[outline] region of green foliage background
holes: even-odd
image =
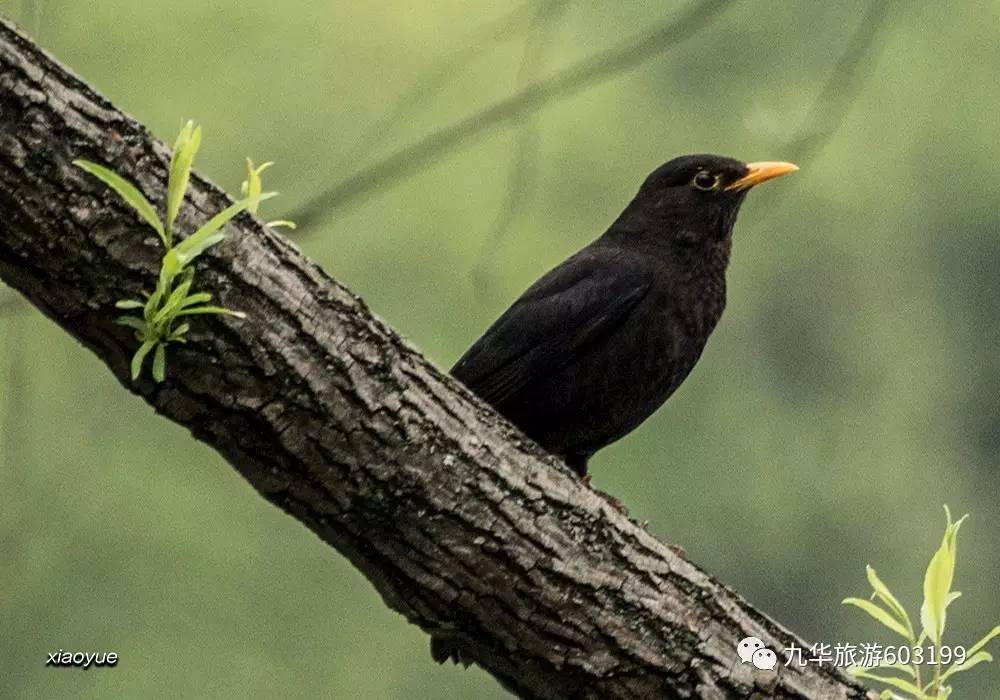
[[[635,433],[593,460],[594,483],[620,497],[651,529],[811,641],[874,641],[868,620],[838,602],[864,586],[864,565],[871,562],[908,607],[919,606],[922,571],[940,536],[940,503],[973,515],[962,534],[956,587],[965,593],[948,617],[955,641],[973,639],[999,618],[1000,402],[1000,179],[996,116],[1000,111],[1000,4],[894,3],[875,53],[859,66],[864,82],[838,132],[800,172],[751,194],[737,226],[728,311],[696,370],[670,403]],[[30,311],[0,319],[0,405],[3,490],[0,511],[0,695],[12,697],[239,697],[498,698],[506,696],[483,672],[433,665],[424,635],[388,610],[362,576],[301,526],[264,502],[216,455],[121,389],[102,365],[39,314]],[[505,191],[516,129],[503,127],[416,175],[294,234],[305,250],[444,368],[537,276],[604,230],[651,168],[680,153],[711,151],[753,160],[780,159],[868,5],[743,1],[694,39],[630,72],[545,108],[538,116],[537,179],[511,232],[485,264],[488,282],[477,290],[472,274]],[[198,169],[235,193],[244,175],[244,155],[277,161],[266,184],[283,193],[268,212],[294,219],[297,205],[357,168],[356,143],[437,58],[465,47],[472,29],[509,11],[507,3],[483,0],[349,2],[181,0],[170,2],[0,0],[0,14],[21,21],[57,57],[168,141],[189,116],[206,129]],[[524,38],[482,51],[380,145],[384,153],[514,91]],[[672,3],[572,3],[546,37],[547,73],[646,28],[677,10]],[[44,670],[45,653],[57,649],[118,651],[123,660],[114,671]],[[955,697],[995,697],[1000,671],[993,664],[960,679]]]

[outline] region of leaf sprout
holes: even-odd
[[[945,700],[952,694],[952,687],[946,684],[952,677],[981,663],[991,662],[994,657],[983,649],[994,638],[1000,635],[1000,624],[967,649],[943,646],[947,607],[962,594],[951,590],[955,571],[957,534],[967,515],[953,523],[949,508],[945,506],[947,524],[941,544],[932,557],[924,575],[923,590],[924,598],[920,613],[920,631],[919,637],[906,610],[871,566],[867,566],[867,577],[873,591],[870,599],[848,597],[841,602],[860,608],[883,625],[905,639],[911,653],[896,659],[885,659],[879,667],[880,673],[874,673],[858,665],[848,670],[855,677],[876,681],[892,688],[883,691],[879,697],[883,700]],[[933,664],[934,671],[928,683],[922,682],[920,665],[924,659],[922,644],[930,642],[928,663]],[[903,675],[884,675],[885,671],[895,671]],[[962,654],[952,654],[956,649],[962,649]],[[909,695],[899,695],[896,690],[903,691]]]
[[[160,219],[154,207],[136,186],[110,169],[86,160],[75,160],[74,164],[102,181],[136,211],[143,220],[156,231],[164,248],[157,285],[152,293],[143,293],[143,299],[124,299],[115,303],[118,309],[138,312],[119,317],[116,322],[134,329],[140,344],[131,361],[131,379],[139,379],[146,357],[152,353],[151,377],[158,383],[164,381],[166,373],[166,347],[171,343],[184,343],[191,324],[183,318],[199,315],[227,315],[245,319],[244,313],[212,304],[212,294],[192,290],[195,273],[193,263],[204,252],[224,240],[223,227],[242,211],[257,212],[260,203],[277,193],[262,191],[261,174],[271,163],[257,167],[248,159],[248,179],[242,185],[243,198],[218,213],[194,232],[175,245],[175,226],[189,183],[192,165],[201,143],[202,129],[189,120],[183,127],[173,146],[168,178],[165,221]],[[277,221],[268,225],[295,226],[291,222]]]

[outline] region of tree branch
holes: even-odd
[[[352,163],[364,163],[403,124],[421,107],[433,101],[434,96],[479,56],[496,47],[513,40],[523,32],[530,30],[532,19],[554,0],[529,0],[501,17],[472,29],[463,39],[462,47],[451,53],[433,60],[414,82],[399,96],[383,115],[366,128],[365,133],[347,153],[336,157],[337,162]]]
[[[472,269],[471,275],[476,292],[484,296],[490,284],[490,272],[488,265],[516,220],[524,203],[528,200],[535,180],[535,159],[537,155],[539,136],[537,113],[524,114],[517,120],[518,130],[514,140],[513,157],[509,172],[503,201],[487,234],[485,243]],[[538,6],[533,25],[525,42],[521,65],[518,72],[518,92],[523,91],[535,78],[536,73],[542,68],[547,51],[551,44],[551,27],[565,14],[569,0],[546,0]]]
[[[868,74],[861,72],[862,65],[878,51],[877,40],[888,24],[893,4],[881,0],[871,0],[867,10],[850,37],[844,50],[837,60],[831,73],[792,138],[780,145],[782,156],[804,168],[815,159],[839,130]],[[769,214],[757,219],[756,228],[762,230],[780,206],[780,202],[796,189],[793,182],[791,187],[762,192],[758,199],[759,209]]]
[[[300,226],[305,227],[338,208],[346,206],[378,188],[390,185],[449,154],[472,139],[483,135],[496,126],[514,121],[543,107],[554,100],[571,95],[635,67],[673,46],[693,37],[732,4],[734,0],[697,0],[676,17],[659,25],[647,33],[621,44],[588,56],[549,77],[531,84],[513,94],[423,137],[411,144],[360,170],[314,196],[293,213]]]
[[[248,320],[203,316],[189,335],[189,345],[172,347],[166,383],[128,382],[128,364],[137,343],[129,330],[115,324],[114,302],[152,287],[160,251],[154,234],[100,184],[70,164],[78,156],[107,164],[134,181],[156,202],[164,190],[169,152],[142,125],[121,112],[5,23],[0,22],[0,276],[107,364],[125,388],[142,396],[162,416],[185,426],[229,461],[265,498],[286,511],[347,557],[365,574],[393,609],[483,667],[516,693],[529,698],[874,698],[838,672],[811,666],[758,671],[738,661],[734,646],[741,637],[755,635],[776,651],[799,640],[611,507],[446,375],[442,374],[369,313],[361,300],[303,257],[296,247],[246,215],[236,220],[226,241],[204,257],[198,281],[225,305],[248,312]],[[196,175],[179,226],[183,231],[228,204],[223,192]]]

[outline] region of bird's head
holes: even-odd
[[[764,162],[746,163],[727,157],[703,154],[678,157],[665,163],[648,176],[636,196],[623,213],[615,227],[625,232],[641,232],[681,244],[708,243],[725,240],[730,236],[737,213],[749,189],[763,182],[798,170],[797,166],[786,162]]]

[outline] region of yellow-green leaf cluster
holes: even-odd
[[[918,638],[907,611],[871,566],[867,566],[867,577],[872,590],[870,599],[851,597],[843,599],[843,603],[857,607],[884,626],[905,639],[912,652],[913,663],[882,664],[877,673],[862,667],[853,667],[848,671],[856,677],[876,681],[896,689],[883,691],[880,697],[884,700],[944,700],[952,694],[952,687],[945,683],[952,677],[981,663],[992,661],[992,656],[983,649],[993,638],[1000,636],[1000,624],[971,647],[957,660],[944,669],[941,663],[935,664],[932,678],[926,683],[922,683],[920,666],[915,660],[921,645],[929,641],[936,652],[934,658],[940,659],[946,625],[948,606],[962,594],[952,590],[955,574],[958,530],[968,515],[954,522],[946,505],[946,528],[940,545],[933,555],[924,575],[923,588],[924,598],[920,614],[921,632]],[[885,675],[884,671],[898,671],[904,676]],[[908,696],[899,695],[896,690],[906,692]]]
[[[276,193],[263,192],[260,175],[270,162],[255,169],[249,160],[250,177],[243,187],[244,197],[217,214],[178,244],[174,246],[174,226],[180,212],[189,183],[192,165],[201,143],[202,129],[189,120],[182,128],[174,144],[168,177],[165,224],[158,216],[155,208],[136,186],[106,167],[84,160],[73,161],[76,165],[101,180],[137,212],[142,219],[156,231],[164,247],[157,284],[153,292],[144,294],[144,300],[128,299],[117,302],[116,307],[123,310],[141,311],[141,315],[126,315],[119,317],[118,323],[133,328],[140,344],[132,358],[131,375],[133,380],[139,379],[146,356],[153,355],[151,371],[154,381],[163,382],[166,374],[166,346],[173,342],[184,343],[191,324],[177,321],[187,316],[204,315],[228,315],[244,318],[242,313],[211,304],[212,294],[192,291],[195,273],[192,263],[207,250],[224,240],[223,227],[242,211],[256,212],[260,202],[271,197]]]
[[[262,181],[261,174],[275,163],[269,161],[255,167],[253,161],[249,158],[246,159],[248,173],[248,177],[241,185],[241,194],[246,198],[255,201],[261,201],[262,185]],[[281,219],[269,221],[266,225],[273,228],[284,227],[295,230],[296,225],[293,221]],[[249,208],[250,212],[256,214],[259,207],[255,204]]]
[[[921,623],[923,627],[923,634],[934,643],[940,645],[946,621],[946,611],[949,604],[962,594],[951,591],[956,561],[956,547],[958,530],[967,516],[953,523],[950,512],[946,505],[947,525],[941,544],[933,556],[925,574],[923,585],[924,600],[921,609]]]

